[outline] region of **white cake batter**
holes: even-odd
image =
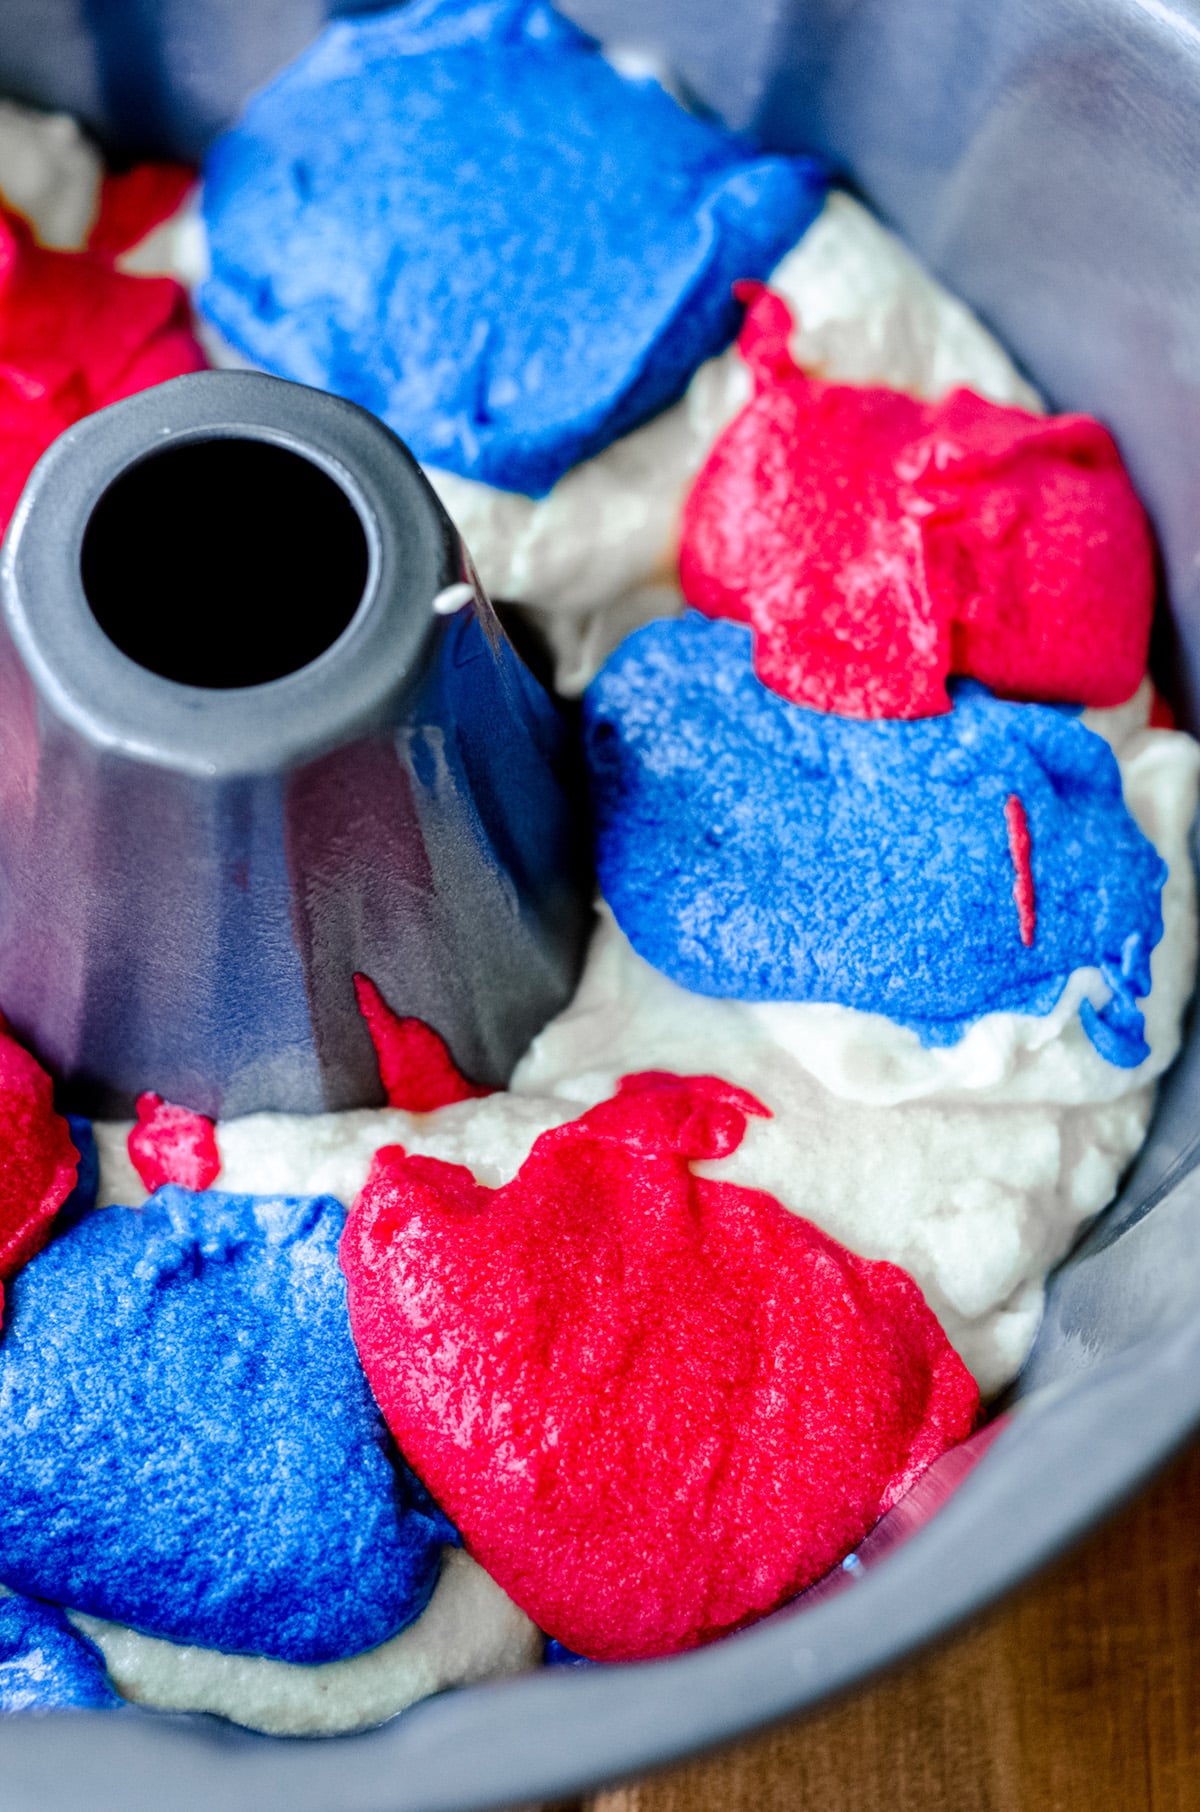
[[[423,1698],[448,1686],[524,1672],[539,1662],[544,1641],[539,1631],[480,1566],[460,1550],[447,1549],[435,1594],[420,1619],[387,1643],[352,1659],[308,1666],[255,1657],[233,1656],[150,1637],[83,1613],[71,1613],[72,1622],[101,1649],[114,1685],[125,1698],[160,1709],[206,1711],[272,1735],[324,1735],[349,1733],[383,1722]]]

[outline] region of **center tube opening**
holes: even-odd
[[[337,482],[310,458],[265,440],[216,437],[168,448],[134,464],[106,489],[89,517],[81,548],[81,578],[88,605],[101,630],[128,658],[163,678],[194,687],[229,689],[265,684],[304,668],[332,646],[350,625],[365,594],[370,550],[360,514]]]

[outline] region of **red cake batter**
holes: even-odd
[[[91,256],[112,260],[131,248],[175,214],[196,182],[196,172],[185,164],[151,162],[138,164],[121,173],[106,175],[101,187],[97,218],[88,237],[87,248]]]
[[[725,1156],[740,1144],[748,1116],[766,1113],[752,1096],[720,1080],[650,1072],[625,1078],[616,1096],[538,1140],[513,1183],[492,1192],[462,1167],[384,1147],[350,1217],[342,1246],[354,1336],[375,1395],[405,1455],[462,1532],[468,1549],[538,1624],[573,1650],[599,1659],[634,1659],[685,1650],[772,1610],[838,1561],[943,1450],[971,1431],[979,1393],[912,1281],[894,1265],[861,1260],[760,1192],[693,1176],[691,1162]]]
[[[160,1095],[147,1091],[136,1100],[137,1121],[129,1134],[127,1144],[130,1159],[145,1188],[151,1193],[168,1182],[195,1190],[205,1190],[217,1177],[221,1167],[214,1122],[205,1115],[164,1100]]]
[[[493,1090],[470,1081],[460,1072],[443,1038],[420,1018],[395,1015],[372,980],[360,973],[353,978],[357,1001],[370,1032],[388,1105],[415,1113],[429,1112],[460,1101],[489,1095]]]
[[[685,506],[680,563],[681,584],[689,601],[711,615],[735,617],[755,627],[755,669],[766,684],[798,703],[857,717],[920,717],[948,710],[947,676],[969,673],[1003,696],[1111,706],[1132,696],[1145,672],[1154,590],[1153,554],[1146,519],[1108,432],[1088,416],[1042,418],[959,389],[935,405],[880,386],[832,385],[804,375],[787,346],[793,320],[785,301],[761,285],[737,286],[748,308],[738,347],[755,375],[756,395],[718,440]]]
[[[0,1019],[0,1130],[4,1159],[0,1167],[0,1278],[11,1276],[37,1252],[47,1240],[53,1218],[75,1185],[78,1157],[65,1120],[53,1110],[52,1082],[30,1054],[3,1031]],[[0,1285],[0,1312],[5,1299]]]
[[[0,531],[6,525],[33,465],[59,433],[88,413],[172,377],[205,368],[206,360],[190,329],[187,293],[171,279],[127,276],[115,271],[102,255],[51,250],[38,244],[23,219],[0,208]],[[138,221],[147,218],[144,196],[139,202]],[[115,237],[119,241],[130,228],[127,220]]]

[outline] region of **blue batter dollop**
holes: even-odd
[[[730,286],[738,278],[765,277],[812,220],[824,195],[825,173],[812,159],[765,155],[678,106],[656,82],[619,77],[590,40],[540,0],[417,0],[398,10],[339,21],[248,105],[240,123],[216,142],[206,161],[203,202],[213,274],[200,293],[200,308],[242,353],[274,373],[351,398],[388,422],[423,461],[512,490],[543,495],[564,472],[676,399],[700,362],[729,343],[739,321]]]
[[[954,1043],[972,1022],[994,1010],[1047,1013],[1075,968],[1099,966],[1113,996],[1099,1012],[1085,1001],[1080,1016],[1096,1048],[1114,1065],[1134,1066],[1148,1054],[1138,999],[1150,993],[1150,953],[1163,932],[1159,898],[1167,868],[1125,809],[1117,761],[1107,745],[1064,710],[998,701],[976,683],[958,684],[950,714],[913,721],[855,721],[797,706],[764,687],[752,670],[750,628],[691,614],[635,631],[619,648],[585,695],[585,734],[596,818],[597,864],[602,891],[635,949],[661,972],[697,993],[756,1001],[824,1001],[881,1013],[916,1030],[928,1046]],[[1022,804],[1030,838],[1037,925],[1030,944],[1023,941],[1006,807],[1014,795]]]
[[[345,1213],[330,1197],[302,1200],[193,1193],[168,1185],[139,1210],[109,1207],[80,1218],[12,1280],[0,1354],[0,1578],[18,1589],[180,1642],[298,1662],[324,1662],[372,1648],[415,1620],[432,1595],[450,1525],[400,1468],[353,1349],[337,1249]]]
[[[0,1713],[50,1709],[110,1709],[122,1703],[108,1678],[103,1658],[93,1644],[73,1627],[57,1608],[17,1595],[0,1598]]]

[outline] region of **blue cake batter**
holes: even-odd
[[[238,350],[270,371],[353,399],[389,423],[423,461],[502,487],[541,496],[569,468],[675,400],[699,363],[729,342],[739,321],[730,286],[738,278],[765,277],[813,219],[823,197],[824,173],[812,159],[765,155],[678,106],[654,81],[621,78],[584,35],[539,0],[417,0],[402,9],[340,21],[247,106],[242,122],[216,142],[206,162],[203,203],[213,269],[199,306]]]
[[[393,1450],[354,1353],[337,1250],[345,1214],[331,1197],[299,1200],[193,1193],[168,1185],[139,1210],[111,1206],[75,1222],[12,1280],[0,1353],[0,1578],[15,1588],[180,1642],[298,1662],[324,1662],[372,1648],[416,1619],[432,1594],[451,1527],[393,1458]]]
[[[59,1235],[68,1226],[95,1208],[99,1185],[99,1154],[91,1122],[83,1116],[68,1113],[66,1117],[71,1139],[78,1154],[78,1161],[75,1185],[60,1209],[54,1223],[54,1232]]]
[[[597,826],[597,864],[602,891],[635,949],[661,972],[697,993],[748,1000],[823,1001],[881,1013],[916,1030],[927,1045],[952,1044],[975,1019],[995,1010],[1047,1013],[1075,968],[1098,965],[1114,994],[1099,1013],[1085,1001],[1080,1015],[1096,1048],[1113,1064],[1132,1067],[1148,1054],[1138,998],[1150,993],[1150,953],[1162,934],[1160,894],[1167,868],[1124,808],[1118,764],[1107,745],[1064,710],[999,701],[973,682],[958,685],[950,714],[914,721],[856,721],[799,707],[767,689],[752,672],[750,627],[691,614],[634,632],[621,646],[585,694],[585,733]],[[1022,940],[1005,806],[1014,795],[1022,801],[1031,839],[1037,929],[1028,948]]]
[[[102,1656],[93,1644],[72,1627],[63,1614],[52,1606],[14,1595],[0,1599],[0,1713],[45,1709],[111,1709],[122,1702],[109,1681]]]

